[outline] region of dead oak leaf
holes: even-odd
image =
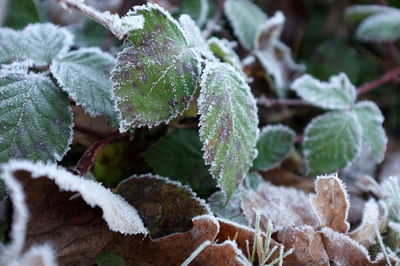
[[[318,218],[320,228],[327,226],[338,232],[347,233],[349,226],[347,219],[349,208],[349,204],[348,195],[344,185],[340,179],[336,175],[322,176],[318,176],[315,182],[316,195],[311,196],[311,204],[315,214]]]

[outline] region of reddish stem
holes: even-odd
[[[218,5],[217,10],[212,20],[208,22],[206,28],[203,33],[203,37],[206,39],[212,34],[215,29],[216,26],[219,22],[222,16],[224,5],[226,0],[220,0]]]
[[[390,81],[397,79],[400,74],[400,67],[392,70],[375,80],[367,83],[363,85],[357,89],[357,96],[363,95],[364,94]]]

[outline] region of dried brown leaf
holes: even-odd
[[[183,186],[179,183],[161,177],[149,175],[133,176],[121,182],[114,191],[125,198],[129,203],[137,209],[146,227],[150,232],[152,238],[162,237],[173,233],[187,231],[192,227],[192,218],[199,215],[206,214],[211,214],[209,208],[202,199],[196,197],[189,187]]]
[[[315,182],[315,189],[317,194],[311,197],[311,204],[320,224],[320,228],[327,226],[338,232],[347,233],[349,226],[347,219],[349,207],[349,202],[347,192],[341,180],[335,175],[331,175],[329,176],[318,176]]]
[[[266,232],[269,219],[272,223],[275,231],[278,231],[284,228],[289,224],[294,225],[300,225],[307,224],[313,226],[317,226],[318,224],[316,216],[312,211],[308,196],[302,191],[292,188],[281,187],[268,184],[261,184],[256,192],[250,191],[247,195],[243,196],[242,207],[244,213],[246,217],[252,224],[254,226],[256,214],[256,211],[259,211],[261,215],[260,227]]]
[[[288,249],[293,248],[293,253],[285,259],[285,264],[290,265],[329,265],[329,259],[327,254],[325,250],[324,244],[321,237],[319,233],[315,232],[313,228],[307,225],[296,227],[289,226],[278,232],[278,240]]]

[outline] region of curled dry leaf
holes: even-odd
[[[289,226],[278,232],[278,240],[287,248],[293,248],[293,253],[285,259],[285,264],[292,265],[329,265],[329,259],[327,254],[320,234],[314,231],[312,227],[308,225],[296,227]]]
[[[378,226],[378,228],[387,227],[387,216],[388,214],[386,209],[383,210],[383,213],[380,213],[379,206],[377,202],[373,198],[366,203],[362,220],[362,222],[359,227],[358,227],[353,231],[348,234],[351,238],[367,248],[376,243],[375,238],[376,240],[375,226]]]
[[[290,188],[276,186],[266,183],[268,184],[261,184],[258,189],[257,192],[251,191],[246,195],[243,196],[242,203],[242,208],[246,217],[254,226],[256,214],[256,211],[260,211],[261,215],[260,227],[266,232],[269,219],[272,223],[275,231],[279,231],[289,224],[296,225],[302,225],[307,224],[314,227],[318,225],[317,218],[313,212],[308,200],[308,196],[302,191]]]
[[[190,230],[192,226],[192,218],[199,215],[207,214],[211,214],[209,208],[202,199],[196,197],[189,187],[183,186],[179,183],[161,177],[148,174],[149,175],[134,176],[121,182],[116,188],[116,192],[122,196],[133,206],[138,210],[139,214],[152,237],[156,238],[179,232]]]
[[[349,205],[348,195],[343,183],[341,181],[336,175],[322,176],[317,177],[315,184],[316,195],[311,196],[311,204],[320,224],[320,228],[327,226],[338,232],[347,233],[349,226],[347,220]]]

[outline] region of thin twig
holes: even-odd
[[[363,85],[357,89],[357,96],[363,95],[364,94],[390,81],[397,79],[400,74],[400,67],[392,70],[375,80],[367,83]]]
[[[264,96],[260,96],[262,97],[257,98],[257,104],[261,106],[269,108],[277,105],[280,106],[308,106],[312,104],[300,99],[276,99],[268,98]]]
[[[220,0],[217,9],[216,14],[215,12],[214,16],[211,21],[208,22],[206,28],[203,32],[203,37],[206,39],[212,34],[220,20],[222,16],[224,5],[226,0]]]

